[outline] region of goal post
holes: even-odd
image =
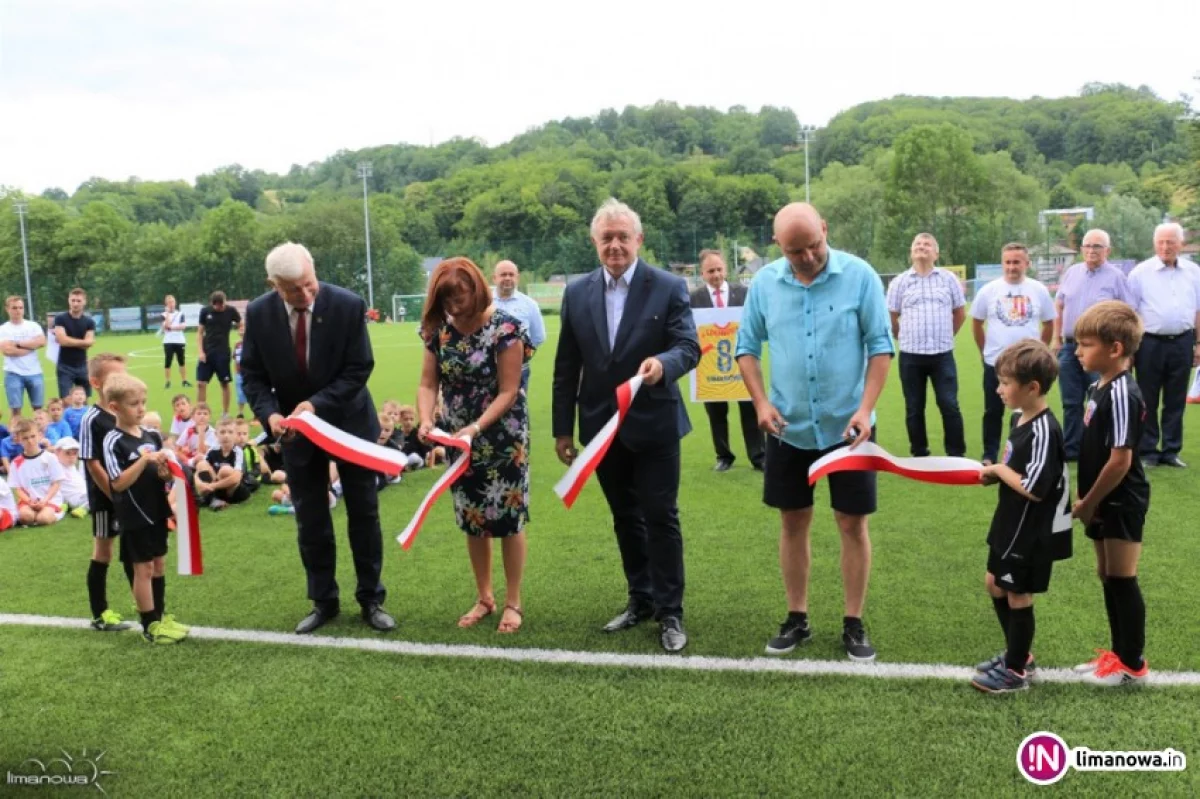
[[[424,305],[425,299],[425,294],[411,295],[398,295],[392,295],[392,309],[391,320],[401,322],[418,320]]]

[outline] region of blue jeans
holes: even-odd
[[[23,405],[24,393],[28,392],[31,406],[35,410],[44,407],[44,380],[41,374],[25,376],[6,371],[4,385],[9,408],[14,411],[19,411]]]
[[[1059,371],[1059,382],[1063,408],[1063,427],[1065,452],[1067,460],[1075,460],[1079,457],[1083,426],[1084,407],[1087,388],[1098,379],[1098,374],[1085,372],[1075,354],[1075,340],[1065,337],[1058,355]]]
[[[239,370],[235,375],[236,398],[239,405],[244,405],[247,401],[243,389],[243,377]]]

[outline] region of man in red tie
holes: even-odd
[[[266,259],[267,277],[274,290],[252,301],[247,309],[241,368],[245,396],[265,429],[280,438],[287,481],[295,509],[300,553],[307,577],[308,596],[314,607],[295,629],[298,634],[309,634],[340,613],[340,598],[336,576],[336,546],[328,499],[330,456],[303,437],[293,435],[282,426],[286,416],[309,412],[351,435],[374,443],[379,437],[378,416],[367,385],[374,363],[366,321],[366,303],[353,292],[317,280],[311,253],[301,245],[288,242],[272,250]],[[384,633],[397,625],[382,607],[386,592],[380,578],[383,557],[375,472],[335,458],[342,487],[349,539],[357,582],[355,596],[366,624]]]
[[[700,254],[700,269],[704,285],[692,292],[690,299],[692,308],[714,308],[739,307],[743,305],[746,297],[746,288],[741,285],[731,285],[726,281],[727,268],[721,252],[705,248]],[[704,406],[709,419],[716,456],[715,471],[722,472],[729,470],[735,459],[729,444],[728,415],[728,404],[723,402],[707,402]],[[764,456],[763,435],[758,427],[757,416],[752,403],[748,400],[738,403],[742,431],[748,457],[753,468],[761,472]]]

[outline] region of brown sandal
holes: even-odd
[[[494,599],[489,599],[479,598],[469,611],[458,619],[458,627],[463,628],[469,628],[474,626],[488,616],[492,615],[496,608]]]
[[[523,612],[522,608],[509,604],[505,604],[500,623],[497,628],[497,632],[503,634],[509,634],[517,632],[521,628],[523,621]],[[510,622],[506,624],[505,617],[509,610],[516,614],[517,618],[515,625]]]

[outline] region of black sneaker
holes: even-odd
[[[986,674],[995,669],[1006,669],[1005,652],[1002,651],[992,658],[976,665],[974,670],[979,674]],[[1037,665],[1031,652],[1026,663],[1025,672],[1027,679],[1031,680],[1035,677],[1037,670]]]
[[[185,387],[192,387],[192,383],[185,379],[185,380],[182,381],[182,386]]]
[[[873,662],[876,656],[875,650],[871,645],[864,627],[858,626],[850,628],[844,628],[842,639],[847,656],[853,661],[866,663]]]
[[[764,651],[770,655],[783,655],[792,652],[798,645],[811,639],[812,632],[807,620],[802,621],[789,617],[781,626],[778,635],[769,640]]]
[[[169,381],[168,380],[165,384],[164,388],[166,389],[170,389],[171,385],[171,382]]]

